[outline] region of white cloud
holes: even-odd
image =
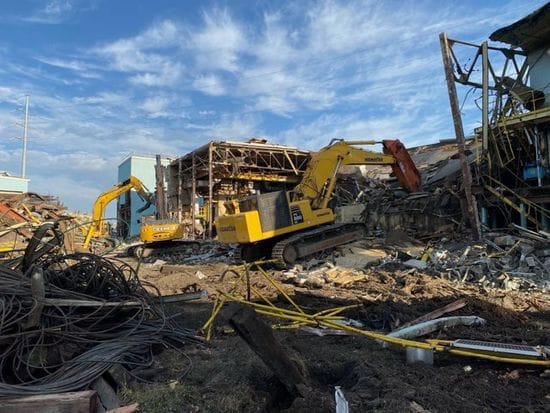
[[[0,86],[0,102],[8,102],[13,103],[20,99],[21,96],[19,91],[12,87],[6,86]]]
[[[232,18],[227,9],[224,10],[216,9],[211,12],[204,12],[203,19],[204,26],[191,34],[190,45],[194,50],[199,68],[204,69],[218,69],[233,72],[239,70],[239,54],[247,48],[247,44],[243,30]]]
[[[330,1],[322,1],[308,12],[310,45],[316,52],[328,53],[332,52],[341,53],[372,45],[381,40],[386,40],[393,37],[400,29],[397,24],[385,25],[385,16],[382,10],[382,3],[373,2],[355,1],[345,3]]]
[[[212,75],[199,76],[194,80],[193,85],[196,89],[208,95],[215,96],[220,96],[226,94],[227,90],[225,85],[221,77],[211,74]]]
[[[34,150],[32,149],[28,151],[28,162],[50,171],[75,172],[82,173],[101,172],[110,166],[113,159],[109,154],[103,155],[86,152],[82,150],[68,153],[60,153],[56,154],[47,152],[43,150]]]
[[[71,1],[67,0],[49,0],[44,7],[35,10],[30,16],[22,18],[22,20],[33,23],[54,24],[62,23],[73,11],[73,5]]]
[[[262,36],[253,49],[252,52],[261,64],[268,64],[276,67],[277,65],[281,68],[290,62],[299,61],[305,50],[299,50],[297,46],[298,42],[293,39],[293,34],[296,34],[296,31],[284,25],[284,16],[280,13],[268,14],[264,15],[264,28]]]
[[[17,17],[16,19],[27,23],[50,24],[58,24],[66,22],[80,13],[90,10],[95,9],[95,0],[47,0],[44,5],[33,10],[30,15]]]
[[[134,75],[129,78],[129,80],[132,84],[146,86],[171,86],[177,84],[180,80],[183,73],[183,65],[178,63],[164,62],[161,66],[156,69],[156,72],[147,72]]]
[[[165,97],[157,96],[156,97],[146,98],[140,106],[150,117],[155,118],[159,118],[166,117],[170,116],[168,111],[171,100]]]
[[[176,84],[179,80],[184,70],[184,64],[176,59],[177,56],[168,55],[162,52],[170,51],[175,55],[175,49],[180,41],[180,31],[176,23],[170,20],[163,20],[153,25],[143,32],[135,37],[118,40],[92,49],[91,53],[107,61],[112,69],[122,72],[134,73],[130,78],[131,83],[147,86],[168,86]]]

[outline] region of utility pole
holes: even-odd
[[[24,123],[23,128],[24,129],[23,134],[22,161],[21,168],[21,178],[26,178],[26,161],[27,151],[28,129],[28,123],[29,101],[29,97],[27,94],[25,98]]]
[[[455,130],[458,152],[461,165],[463,180],[464,191],[467,205],[467,213],[474,238],[478,240],[481,238],[481,232],[476,199],[472,193],[472,179],[471,172],[467,157],[465,153],[465,139],[454,77],[453,72],[450,47],[446,33],[440,33],[440,42],[444,67],[448,90],[451,111]]]

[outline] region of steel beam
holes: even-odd
[[[448,91],[451,110],[455,131],[459,156],[461,163],[464,190],[467,204],[467,213],[474,238],[481,239],[481,230],[480,226],[476,200],[472,193],[471,187],[472,183],[471,171],[465,151],[465,140],[460,110],[453,73],[450,49],[446,33],[440,33],[440,42],[444,68]]]

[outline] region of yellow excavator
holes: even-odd
[[[369,141],[355,141],[333,140],[330,144],[313,155],[299,184],[292,191],[281,191],[256,195],[240,201],[238,213],[218,217],[215,224],[219,240],[224,243],[239,244],[241,260],[248,261],[263,258],[275,259],[285,265],[291,265],[299,258],[323,251],[364,236],[364,226],[360,224],[334,224],[336,215],[330,205],[337,182],[337,174],[343,165],[389,165],[403,188],[409,191],[419,191],[421,182],[420,175],[405,147],[399,140]],[[370,145],[382,142],[383,153],[372,152],[354,145]]]
[[[92,212],[92,222],[87,232],[83,246],[84,249],[88,249],[92,238],[103,237],[109,237],[108,225],[105,219],[105,211],[108,204],[130,190],[134,189],[140,198],[147,203],[137,211],[142,212],[148,208],[154,203],[153,197],[149,191],[141,181],[136,176],[131,176],[126,180],[116,184],[112,187],[98,196],[94,204]],[[166,242],[183,238],[183,225],[169,220],[155,220],[142,223],[140,230],[140,240],[146,244]]]

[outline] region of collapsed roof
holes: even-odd
[[[499,29],[492,33],[489,38],[493,41],[497,41],[509,44],[516,47],[519,47],[526,51],[532,51],[550,45],[550,2],[523,18],[505,27]]]

